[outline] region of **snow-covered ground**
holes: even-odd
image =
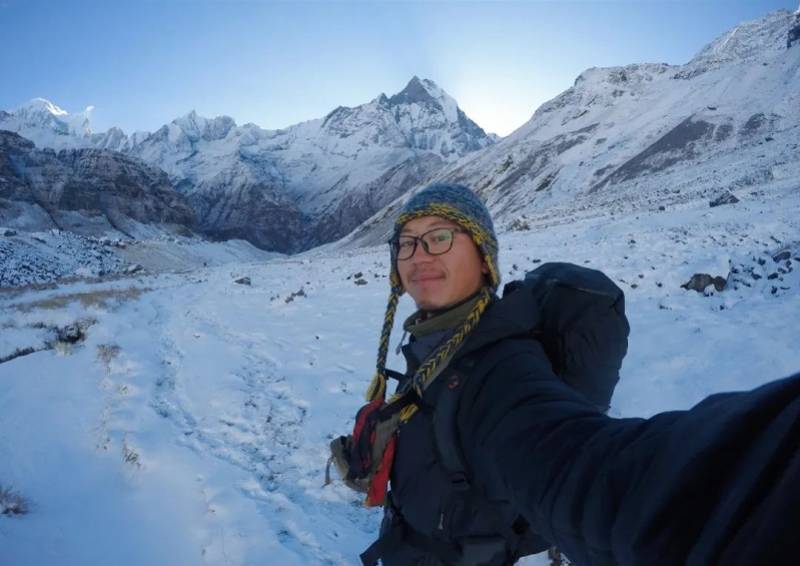
[[[0,227],[0,289],[48,285],[58,281],[86,279],[111,278],[145,272],[170,272],[191,270],[199,266],[216,266],[236,262],[264,260],[283,255],[262,250],[243,240],[230,240],[222,242],[213,242],[194,237],[160,235],[152,238],[132,240],[115,237],[89,237],[58,229],[39,232],[20,231]]]
[[[0,563],[15,566],[353,564],[376,535],[379,511],[363,509],[359,498],[339,482],[323,487],[329,439],[348,431],[374,367],[378,334],[388,294],[386,249],[380,248],[338,252],[329,249],[303,256],[204,267],[186,273],[146,274],[109,281],[77,281],[54,288],[0,293],[0,365],[0,488],[11,488],[30,503],[27,515],[0,515]],[[704,201],[661,211],[579,219],[501,236],[501,267],[506,283],[543,261],[569,261],[604,270],[625,290],[632,331],[629,352],[611,410],[613,416],[648,416],[660,411],[687,408],[712,392],[750,388],[800,369],[800,190],[766,189],[737,204],[710,208]],[[699,293],[680,288],[696,272],[729,277],[729,288],[719,293]],[[413,310],[408,298],[402,299],[398,322]],[[389,365],[402,370],[399,358],[391,357]],[[543,557],[533,557],[524,564],[543,564]],[[391,352],[402,334],[394,330]],[[246,275],[251,285],[233,282]]]

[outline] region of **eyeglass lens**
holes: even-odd
[[[427,232],[418,237],[412,236],[400,236],[397,241],[397,259],[408,259],[413,256],[416,250],[417,240],[421,241],[426,252],[431,255],[438,255],[446,253],[451,249],[454,238],[454,234],[453,230],[445,228],[439,228]]]

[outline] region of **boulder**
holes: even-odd
[[[739,203],[739,199],[729,191],[726,192],[709,202],[710,207],[715,207],[723,205]]]
[[[681,287],[688,290],[692,290],[703,293],[708,286],[713,285],[716,291],[722,291],[725,287],[727,283],[726,279],[720,276],[711,277],[711,275],[704,273],[697,273],[692,276],[688,282],[684,283]]]
[[[791,258],[791,254],[790,250],[783,250],[773,256],[773,261],[776,263],[783,261],[788,260]]]

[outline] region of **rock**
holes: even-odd
[[[791,258],[791,252],[788,250],[784,250],[780,252],[773,256],[773,260],[776,264],[777,263],[781,261],[788,260]]]
[[[144,270],[143,266],[139,264],[132,264],[125,268],[125,273],[128,274],[133,274],[138,273]]]
[[[114,247],[122,249],[126,248],[126,243],[118,238],[112,239],[108,237],[101,237],[98,241],[99,244],[106,247]]]
[[[17,235],[17,233],[14,229],[0,227],[0,235],[4,236],[5,237],[11,237]]]
[[[244,276],[238,278],[234,280],[234,283],[242,285],[250,286],[251,284],[251,280],[248,276]]]
[[[788,49],[792,47],[793,43],[800,41],[800,14],[796,13],[794,20],[789,29],[787,35],[787,41],[786,45]]]
[[[683,288],[689,290],[694,290],[698,292],[703,293],[708,286],[713,285],[717,291],[722,291],[725,287],[727,283],[726,279],[720,276],[712,277],[711,275],[703,273],[699,273],[693,275],[687,283],[680,286]]]
[[[291,302],[297,297],[305,297],[307,296],[304,290],[305,289],[301,287],[299,291],[295,292],[292,292],[285,300],[286,304]]]
[[[528,222],[522,218],[518,218],[513,221],[507,228],[511,231],[530,231],[530,226]]]
[[[84,338],[85,334],[78,324],[71,324],[61,328],[58,328],[56,332],[58,341],[72,344],[76,343]]]
[[[723,205],[739,203],[739,199],[729,191],[726,192],[709,202],[710,207],[715,207]]]
[[[361,278],[357,279],[353,282],[357,285],[366,285],[367,283],[367,281],[365,279]]]
[[[64,149],[57,153],[40,150],[16,133],[0,130],[0,176],[3,180],[3,198],[19,204],[44,203],[52,217],[66,230],[79,229],[86,223],[113,229],[125,234],[132,221],[145,224],[175,224],[191,227],[196,223],[196,215],[186,196],[176,190],[166,172],[139,159],[113,151],[92,148]],[[20,171],[35,170],[37,175],[23,175]],[[6,163],[15,163],[13,168]]]

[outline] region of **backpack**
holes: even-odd
[[[630,327],[625,315],[623,291],[602,272],[568,263],[544,263],[525,275],[524,279],[508,283],[503,290],[504,299],[512,293],[532,293],[539,310],[539,321],[529,336],[541,342],[555,374],[603,412],[608,410],[627,348]],[[439,461],[454,485],[462,483],[461,489],[469,489],[469,476],[461,455],[455,422],[460,397],[476,361],[470,354],[459,361],[459,377],[442,388],[437,398],[433,418],[434,438]]]
[[[625,314],[624,293],[615,283],[600,271],[568,263],[546,263],[527,273],[522,281],[514,281],[504,287],[503,297],[515,292],[532,293],[539,308],[540,323],[531,335],[542,344],[555,374],[605,412],[608,408],[612,395],[619,378],[619,372],[627,350],[630,327]]]
[[[541,343],[555,374],[602,411],[607,410],[619,376],[622,361],[627,351],[627,340],[630,328],[624,310],[624,292],[602,272],[568,263],[546,263],[525,275],[524,279],[511,282],[504,287],[502,300],[516,293],[532,293],[537,307],[538,321],[528,335],[522,335],[520,339],[536,339]],[[385,496],[395,445],[389,441],[389,449],[369,443],[363,439],[386,438],[386,425],[397,422],[397,403],[373,402],[360,410],[353,436],[336,438],[331,445],[334,460],[348,485],[357,484],[360,491],[368,492],[367,504],[382,502]],[[432,417],[436,458],[448,477],[453,491],[468,495],[472,491],[468,468],[464,462],[456,428],[456,414],[461,394],[476,365],[475,353],[471,353],[456,361],[457,378],[440,387]],[[512,544],[523,551],[533,534],[521,528],[498,525],[498,531],[516,539]],[[375,564],[388,543],[383,536],[361,556],[365,564]],[[401,400],[404,405],[416,401],[411,393]]]

